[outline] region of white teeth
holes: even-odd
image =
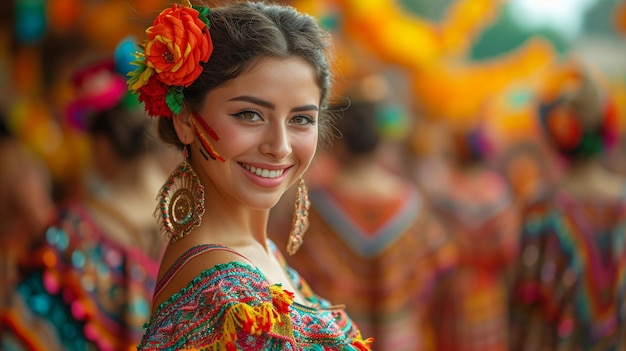
[[[244,168],[260,177],[269,178],[275,178],[280,176],[283,174],[284,170],[272,170],[257,168],[253,166],[246,164],[242,164]]]

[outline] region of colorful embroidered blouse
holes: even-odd
[[[225,264],[220,264],[202,272],[184,288],[158,307],[157,311],[146,325],[147,330],[138,350],[209,350],[213,351],[258,350],[319,350],[368,351],[370,340],[362,340],[359,331],[342,309],[332,307],[329,302],[316,296],[294,270],[284,266],[292,279],[310,303],[319,307],[314,308],[295,303],[291,292],[286,291],[279,285],[271,285],[257,268],[247,264],[233,261]],[[196,254],[214,249],[229,249],[219,245],[201,245],[191,249],[177,260],[164,277],[165,283],[179,267]],[[276,247],[271,243],[272,250],[277,253]],[[164,283],[160,281],[157,290]]]

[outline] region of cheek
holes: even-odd
[[[292,146],[294,152],[296,152],[301,159],[306,160],[307,165],[311,161],[315,154],[317,149],[318,139],[318,133],[311,133],[310,135],[302,136],[295,139],[296,141]]]
[[[215,153],[226,159],[235,154],[240,150],[246,147],[247,143],[250,142],[250,138],[242,137],[241,131],[228,125],[212,125],[207,123],[207,127],[211,128],[211,137],[205,132],[211,145],[210,145]]]

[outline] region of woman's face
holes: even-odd
[[[321,91],[316,82],[313,68],[304,60],[292,57],[284,59],[274,58],[264,58],[236,78],[208,93],[203,106],[197,113],[218,137],[213,138],[201,128],[204,138],[210,142],[214,150],[224,161],[212,159],[204,150],[197,133],[192,146],[192,164],[205,186],[206,202],[216,196],[219,201],[233,201],[253,209],[268,209],[274,206],[285,191],[299,179],[309,165],[315,153],[318,139],[318,120]]]

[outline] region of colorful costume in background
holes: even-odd
[[[334,302],[346,304],[346,309],[364,335],[373,336],[373,350],[420,350],[429,349],[430,329],[424,315],[430,296],[430,288],[440,272],[451,266],[455,259],[454,248],[450,246],[440,225],[432,218],[422,197],[412,185],[406,184],[405,190],[386,200],[376,199],[367,194],[355,197],[350,197],[331,187],[317,187],[309,191],[311,206],[309,213],[310,224],[304,243],[296,255],[288,257],[288,261],[311,285],[316,287],[316,292]]]
[[[359,331],[342,309],[313,294],[306,282],[301,279],[297,272],[288,267],[274,244],[270,241],[270,248],[283,265],[291,279],[312,306],[294,303],[294,294],[285,290],[278,284],[271,285],[259,269],[252,265],[234,261],[224,264],[219,264],[199,274],[189,285],[160,305],[148,324],[145,336],[139,350],[276,350],[316,350],[369,351],[368,341],[362,340]],[[225,250],[241,256],[236,252],[224,246],[206,244],[193,247],[180,257],[165,274],[155,289],[157,295],[178,271],[182,269],[190,259],[213,250]]]
[[[519,214],[512,194],[499,175],[491,171],[484,171],[470,179],[458,177],[449,182],[447,194],[440,194],[433,199],[433,207],[447,227],[459,251],[459,260],[454,270],[441,279],[435,290],[436,298],[432,306],[432,317],[435,324],[436,351],[508,351],[508,290],[506,278],[515,257],[519,230]]]
[[[143,333],[142,325],[149,319],[151,302],[160,257],[151,257],[138,247],[125,247],[114,241],[99,226],[89,208],[80,203],[70,203],[60,209],[58,222],[47,230],[44,242],[33,254],[30,266],[24,268],[23,277],[15,291],[11,308],[6,316],[2,316],[5,327],[1,346],[3,350],[74,350],[78,351],[93,350],[135,350]],[[153,240],[161,240],[156,234]]]
[[[554,196],[538,201],[527,209],[521,241],[522,254],[517,264],[512,301],[512,331],[511,350],[624,350],[626,346],[626,325],[624,320],[626,285],[626,197],[610,200],[578,199],[564,192],[557,192]]]

